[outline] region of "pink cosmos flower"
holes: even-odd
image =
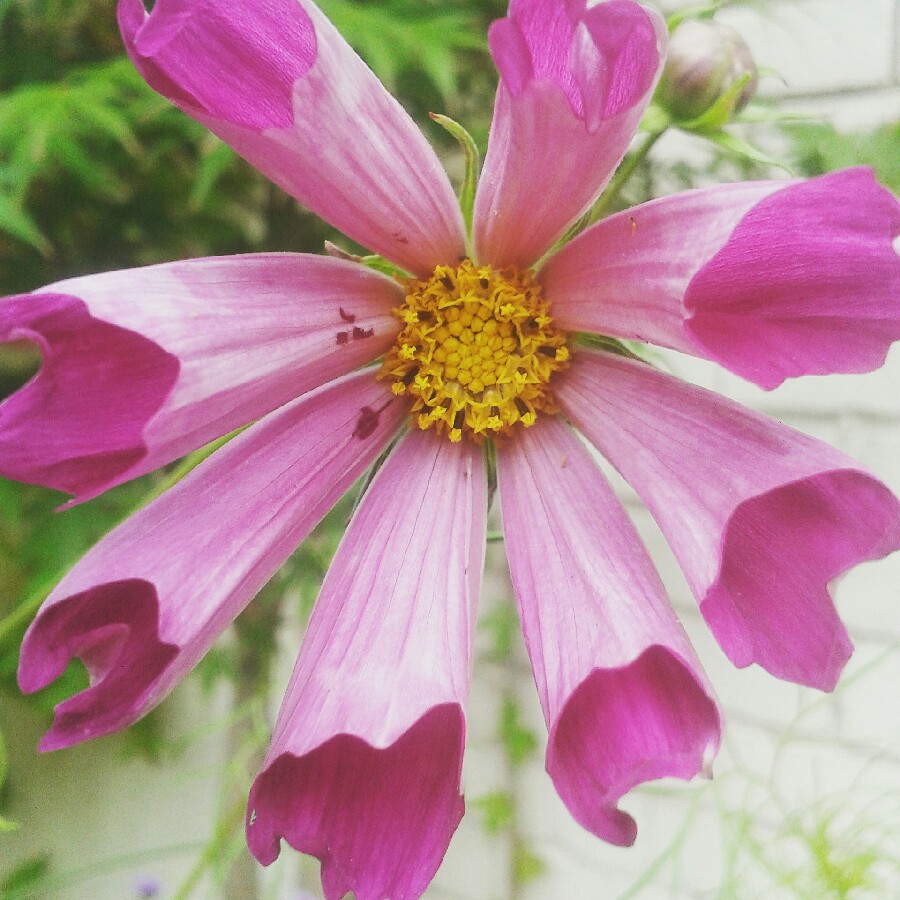
[[[401,900],[421,895],[436,870],[463,812],[460,781],[475,606],[483,563],[488,492],[483,445],[494,440],[504,533],[515,595],[549,735],[546,766],[560,796],[579,823],[608,842],[630,844],[636,825],[616,804],[632,786],[664,776],[687,778],[708,767],[719,743],[720,716],[711,690],[642,545],[575,428],[623,474],[648,506],[674,550],[711,631],[736,666],[759,664],[778,677],[829,690],[852,650],[826,588],[846,568],[900,548],[900,503],[858,464],[827,446],[618,352],[586,349],[575,337],[580,331],[649,342],[712,360],[768,389],[795,375],[872,371],[900,333],[900,263],[891,243],[900,230],[900,205],[862,169],[802,182],[745,183],[683,193],[608,217],[544,259],[569,224],[593,203],[628,146],[660,71],[666,36],[661,17],[629,0],[511,0],[508,16],[490,29],[490,48],[501,75],[470,245],[450,184],[422,134],[310,0],[252,0],[228,7],[210,0],[158,0],[149,15],[139,0],[119,0],[119,19],[127,50],[149,84],[215,133],[303,204],[412,276],[398,281],[351,261],[300,254],[265,254],[193,260],[73,279],[0,302],[0,340],[33,340],[43,354],[40,374],[0,406],[0,473],[89,498],[255,421],[178,484],[101,540],[51,593],[25,636],[18,675],[23,692],[39,690],[78,656],[89,671],[90,687],[59,705],[41,749],[56,749],[124,727],[158,703],[191,668],[342,493],[390,446],[389,453],[355,513],[321,589],[263,767],[250,792],[246,839],[262,864],[276,859],[280,839],[321,859],[325,896]]]

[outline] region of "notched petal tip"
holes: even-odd
[[[628,0],[609,0],[586,10],[584,0],[524,0],[510,4],[509,16],[491,29],[491,50],[501,76],[482,175],[477,187],[472,236],[477,257],[497,267],[534,265],[577,218],[590,208],[623,156],[633,136],[661,67],[666,30],[662,16]]]
[[[590,127],[599,128],[600,123],[626,112],[647,97],[659,75],[665,55],[668,35],[665,19],[654,10],[627,0],[609,0],[589,8],[585,16],[585,25],[603,62],[603,101],[588,121]],[[586,109],[590,104],[596,77],[579,77]]]
[[[301,3],[291,0],[250,0],[227,8],[207,0],[157,0],[149,14],[142,0],[118,0],[118,19],[125,46],[134,64],[151,87],[174,102],[222,120],[253,129],[286,128],[293,124],[292,86],[310,70],[317,56],[316,30]]]
[[[723,535],[719,573],[699,605],[703,616],[726,655],[739,668],[755,662],[777,677],[826,691],[832,690],[852,652],[852,644],[836,611],[828,589],[829,582],[861,562],[879,559],[900,548],[900,502],[884,485],[864,472],[848,469],[827,472],[792,482],[741,503],[730,517]]]
[[[82,299],[62,294],[41,293],[8,297],[0,302],[0,341],[23,339],[33,342],[41,352],[41,369],[27,384],[0,403],[0,476],[37,484],[81,497],[97,495],[147,454],[142,434],[145,425],[163,404],[179,376],[179,360],[143,335],[93,317]]]
[[[80,658],[88,672],[90,687],[55,706],[53,725],[38,744],[41,751],[59,749],[118,730],[134,722],[152,706],[154,685],[178,653],[178,648],[160,640],[158,629],[158,602],[155,589],[148,581],[133,579],[100,585],[50,605],[40,612],[28,630],[22,645],[18,674],[18,684],[23,693],[31,693],[45,687],[62,673],[71,659]]]
[[[602,121],[612,118],[642,101],[652,86],[660,70],[666,39],[665,23],[659,15],[629,0],[610,0],[587,9],[584,1],[542,0],[523,2],[512,0],[507,18],[493,22],[489,32],[490,51],[504,84],[515,99],[533,82],[552,84],[564,94],[574,115],[584,121],[591,133],[598,129]]]
[[[352,890],[358,900],[415,900],[424,891],[441,862],[452,835],[462,817],[464,804],[459,792],[465,720],[458,704],[448,703],[432,708],[396,741],[385,748],[374,747],[354,735],[340,734],[300,757],[283,751],[257,776],[250,793],[246,823],[247,843],[254,856],[265,866],[277,859],[281,837],[297,850],[318,857],[322,864],[322,883],[327,900],[339,900]]]
[[[632,818],[616,807],[620,797],[643,782],[671,776],[686,780],[708,770],[720,742],[721,719],[715,701],[688,665],[669,647],[653,645],[624,667],[594,670],[570,696],[550,734],[546,767],[563,802],[577,821],[595,835],[615,845],[628,846],[635,841],[637,826]]]

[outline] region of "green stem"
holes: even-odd
[[[260,897],[259,868],[239,836],[244,819],[249,784],[261,766],[269,727],[262,720],[269,686],[276,634],[280,625],[283,588],[277,581],[265,587],[255,601],[236,621],[234,627],[234,649],[235,669],[232,706],[238,714],[231,723],[227,733],[228,758],[223,767],[223,811],[219,816],[211,838],[172,900],[189,900],[206,871],[214,867],[225,873],[217,895],[226,900],[256,900]]]
[[[583,218],[583,223],[579,223],[582,229],[587,227],[599,220],[606,212],[617,197],[626,183],[647,156],[652,148],[665,132],[664,128],[659,130],[649,132],[638,147],[624,159],[598,200]]]
[[[213,838],[206,846],[189,873],[187,877],[174,894],[172,900],[187,900],[197,886],[200,880],[206,871],[224,851],[231,840],[234,832],[240,826],[244,819],[246,804],[245,798],[241,797],[236,801],[218,821]]]
[[[284,588],[277,579],[264,588],[254,601],[236,621],[234,627],[236,649],[236,673],[233,686],[233,704],[236,709],[247,708],[248,714],[235,720],[230,729],[228,738],[231,760],[239,761],[225,778],[226,806],[233,802],[245,804],[248,786],[262,766],[265,745],[260,735],[268,735],[269,729],[264,719],[265,701],[269,691],[276,636],[280,625]],[[228,867],[222,894],[223,900],[256,900],[261,895],[258,877],[259,866],[242,841],[239,850]]]

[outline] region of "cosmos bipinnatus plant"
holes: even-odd
[[[707,772],[720,743],[720,707],[641,542],[594,460],[593,447],[620,471],[650,510],[668,540],[717,642],[736,666],[756,663],[778,678],[830,691],[852,650],[826,587],[837,574],[900,548],[900,502],[854,460],[820,442],[656,369],[633,351],[631,342],[646,342],[710,360],[768,390],[800,375],[872,371],[900,335],[900,260],[892,247],[900,206],[863,168],[811,179],[730,184],[657,199],[582,227],[637,130],[663,68],[668,32],[659,14],[630,0],[514,0],[488,36],[499,79],[486,157],[477,184],[473,153],[459,200],[425,136],[310,0],[255,0],[230,6],[205,0],[119,0],[119,24],[129,57],[150,86],[218,136],[280,187],[375,256],[269,253],[194,259],[70,279],[0,301],[0,340],[32,340],[41,350],[41,372],[0,406],[0,473],[62,490],[81,502],[243,428],[192,472],[101,540],[52,590],[24,637],[17,680],[25,693],[49,685],[76,656],[90,672],[90,686],[60,703],[40,748],[53,751],[127,726],[160,702],[197,662],[341,495],[379,461],[322,585],[261,770],[250,789],[245,835],[252,854],[265,865],[277,858],[281,841],[320,858],[327,900],[407,900],[426,891],[464,811],[460,783],[473,630],[494,483],[515,596],[548,734],[546,768],[560,797],[580,825],[614,845],[634,842],[637,824],[617,806],[622,795],[647,780]]]

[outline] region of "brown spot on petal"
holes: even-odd
[[[336,343],[340,346],[348,344],[350,337],[350,333],[347,331],[343,331],[336,334]]]
[[[353,340],[365,339],[374,336],[374,328],[363,329],[358,326],[354,326],[352,333]]]
[[[367,406],[362,408],[352,435],[361,440],[368,438],[376,430],[379,420],[379,414],[380,413]]]
[[[352,323],[356,321],[356,315],[346,312],[343,307],[339,307],[339,314],[342,320],[348,323]]]

